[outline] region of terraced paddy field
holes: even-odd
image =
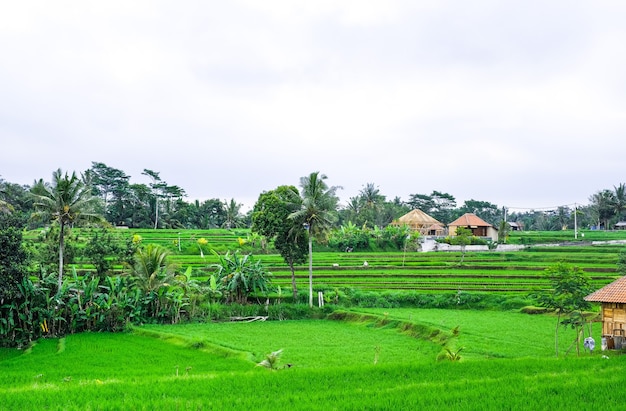
[[[618,242],[626,240],[626,232],[588,231],[575,242],[573,232],[559,232],[527,232],[513,233],[509,242],[534,244],[520,251],[501,252],[497,251],[467,252],[462,260],[461,252],[438,251],[434,252],[408,252],[392,251],[340,253],[315,248],[313,259],[314,288],[317,292],[332,289],[353,289],[367,291],[414,291],[432,293],[453,291],[511,293],[529,293],[548,289],[549,281],[545,274],[546,268],[562,261],[584,269],[593,287],[600,288],[620,276],[616,271],[618,255],[626,249],[626,245]],[[139,236],[143,244],[159,244],[171,250],[173,260],[184,270],[190,266],[199,280],[207,279],[218,259],[210,250],[223,254],[227,252],[251,253],[263,262],[273,274],[274,284],[287,289],[291,287],[291,273],[281,256],[260,248],[260,239],[254,237],[248,229],[230,230],[139,230],[117,230],[119,241],[125,241],[134,236]],[[295,268],[296,282],[299,289],[308,290],[308,263]],[[80,273],[93,269],[88,260],[79,258],[75,266]],[[77,244],[86,241],[90,232],[78,230],[76,236]],[[27,241],[36,241],[36,231],[26,236]],[[200,238],[208,242],[201,249]],[[541,241],[560,241],[536,245]],[[120,272],[123,267],[117,266],[116,271]]]
[[[559,262],[565,262],[583,269],[593,287],[601,287],[611,282],[619,276],[616,270],[618,254],[624,250],[624,245],[607,245],[603,246],[539,247],[513,252],[475,252],[466,254],[461,265],[461,254],[457,252],[396,253],[319,253],[314,255],[314,281],[320,287],[354,288],[375,291],[389,290],[448,291],[470,291],[526,293],[548,289],[550,280],[545,273],[545,269]],[[288,286],[291,275],[287,268],[279,264],[273,265],[268,258],[277,285]],[[296,271],[298,285],[304,287],[308,277],[308,268],[302,267]]]

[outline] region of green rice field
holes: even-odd
[[[616,264],[619,253],[626,249],[626,244],[614,242],[626,240],[626,231],[589,231],[579,234],[578,240],[573,241],[574,235],[572,231],[557,232],[513,232],[508,242],[530,244],[524,250],[503,252],[497,251],[467,252],[461,265],[461,253],[445,251],[429,252],[330,252],[324,249],[314,250],[313,259],[314,287],[317,292],[332,289],[354,289],[366,291],[414,291],[430,293],[456,291],[526,294],[549,288],[549,280],[545,274],[545,269],[561,261],[581,268],[586,272],[593,287],[599,288],[617,279]],[[275,284],[287,289],[291,287],[291,272],[280,255],[264,252],[252,241],[250,230],[155,230],[146,229],[142,230],[117,230],[121,237],[139,235],[143,244],[155,243],[166,247],[172,251],[172,260],[182,268],[193,267],[196,278],[207,279],[211,272],[211,264],[217,262],[217,257],[211,253],[211,249],[223,254],[228,251],[254,254],[255,258],[261,259],[273,276]],[[296,282],[299,289],[308,289],[308,264],[296,267]],[[78,261],[75,265],[79,272],[91,269],[89,261]],[[209,242],[201,254],[197,240],[203,238]],[[86,238],[87,232],[79,232],[78,238]],[[31,232],[27,238],[34,242],[35,234]]]
[[[574,330],[559,328],[559,358],[555,357],[555,317],[548,314],[531,315],[507,310],[474,310],[468,302],[463,309],[385,308],[351,307],[333,311],[327,319],[253,322],[203,323],[137,326],[124,333],[84,333],[40,340],[23,350],[0,349],[0,410],[278,410],[392,410],[434,409],[457,410],[526,410],[615,409],[626,392],[623,377],[626,359],[620,351],[600,352],[600,324],[591,324],[598,349],[576,355]],[[595,288],[617,279],[616,262],[625,245],[589,242],[624,239],[623,233],[591,233],[576,244],[541,246],[542,240],[572,233],[525,234],[513,241],[533,245],[519,252],[467,252],[462,265],[460,252],[363,252],[341,253],[318,249],[313,252],[314,289],[329,292],[340,289],[384,293],[411,291],[419,293],[460,295],[473,292],[524,297],[550,287],[544,269],[561,261],[583,268]],[[144,244],[155,243],[168,247],[182,270],[191,266],[197,279],[206,279],[216,258],[211,252],[200,253],[196,239],[206,238],[211,248],[221,253],[229,251],[252,252],[273,272],[274,284],[289,290],[292,275],[279,255],[255,251],[244,241],[249,231],[125,230],[124,236],[139,234]],[[308,288],[308,266],[297,266],[296,279],[300,290]],[[273,370],[256,365],[278,349],[282,353]],[[78,260],[74,266],[80,273],[91,269],[89,261]],[[35,233],[26,240],[36,241]]]
[[[626,391],[622,376],[626,358],[619,353],[584,353],[578,358],[574,352],[558,359],[554,358],[554,316],[504,312],[401,309],[387,310],[367,310],[344,313],[343,320],[314,320],[270,322],[143,326],[123,334],[91,333],[70,335],[62,339],[43,339],[26,351],[0,350],[0,405],[5,410],[43,409],[52,410],[209,410],[285,409],[320,410],[446,409],[455,410],[570,410],[573,406],[588,409],[610,409]],[[283,354],[276,371],[255,365],[267,354],[282,348]],[[460,361],[437,360],[443,343],[461,353]],[[570,344],[573,335],[564,330],[560,337],[563,351]]]

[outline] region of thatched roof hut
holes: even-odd
[[[414,209],[391,223],[397,226],[407,225],[411,230],[418,231],[422,235],[438,235],[436,236],[444,235],[444,231],[443,224],[434,218],[419,209]]]

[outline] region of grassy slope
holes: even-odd
[[[328,321],[183,325],[166,327],[146,326],[141,329],[161,338],[127,334],[82,334],[69,336],[64,340],[42,340],[29,352],[17,357],[3,356],[0,362],[0,405],[7,410],[36,409],[221,409],[410,409],[421,408],[519,410],[590,408],[602,409],[614,406],[614,399],[626,394],[622,379],[626,357],[617,355],[604,360],[599,353],[581,358],[552,359],[553,318],[512,313],[430,310],[384,310],[388,319],[412,320],[438,326],[447,331],[460,325],[459,342],[466,346],[462,362],[434,362],[433,353],[441,348],[413,338],[388,327],[374,327],[372,322],[347,323]],[[251,359],[276,348],[285,348],[285,361],[293,361],[293,368],[272,372],[255,366]],[[373,365],[374,344],[381,347],[379,364]],[[504,329],[494,340],[494,327]]]

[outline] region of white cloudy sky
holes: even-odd
[[[437,190],[453,194],[460,205],[469,198],[511,207],[543,207],[586,202],[592,193],[625,182],[624,157],[626,153],[626,3],[622,1],[392,1],[291,0],[237,1],[23,1],[4,2],[0,8],[0,179],[26,185],[41,177],[48,181],[53,170],[85,171],[95,160],[125,171],[135,183],[149,183],[142,169],[158,171],[165,182],[184,188],[190,199],[232,198],[251,207],[261,192],[285,184],[298,185],[300,177],[317,170],[327,175],[329,184],[343,186],[342,201],[356,195],[366,183],[374,183],[388,199]]]

